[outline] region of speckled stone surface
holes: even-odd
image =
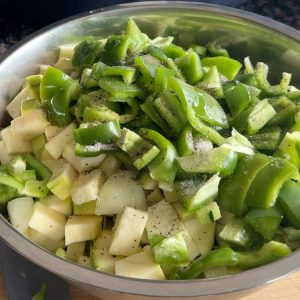
[[[239,8],[259,14],[269,17],[300,30],[300,0],[249,0],[248,2],[240,7]],[[37,24],[29,22],[24,22],[20,23],[12,20],[4,16],[2,16],[0,11],[0,54],[5,52],[9,47],[28,35],[41,27]]]

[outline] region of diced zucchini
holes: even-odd
[[[86,244],[84,240],[83,242],[77,242],[70,244],[67,246],[66,255],[66,259],[73,262],[77,262],[79,257],[83,255],[84,255],[85,247]]]
[[[21,108],[21,116],[25,115],[26,113],[31,112],[31,111],[39,108],[39,104],[38,100],[37,100],[33,98],[34,99],[27,99],[23,100]]]
[[[147,198],[147,201],[148,205],[154,204],[162,200],[163,199],[163,195],[161,191],[157,186],[155,189],[148,194],[146,198]]]
[[[100,168],[103,174],[106,178],[110,177],[111,175],[115,173],[120,169],[121,163],[117,158],[112,155],[107,155],[101,163],[100,166]]]
[[[63,259],[66,259],[66,252],[63,248],[59,248],[55,251],[55,255]]]
[[[11,160],[13,156],[7,152],[6,148],[4,147],[4,143],[1,139],[0,144],[0,162],[2,165],[7,164]]]
[[[112,255],[128,256],[133,254],[137,252],[140,241],[145,228],[148,217],[148,213],[144,211],[138,210],[131,207],[126,207],[122,214],[123,215],[118,216],[118,220],[115,225],[112,241],[108,252]]]
[[[74,215],[95,215],[96,207],[96,200],[92,201],[91,201],[78,205],[74,204],[73,207]]]
[[[195,217],[195,212],[189,212],[185,210],[179,202],[173,202],[172,205],[177,213],[181,221],[186,221]]]
[[[82,255],[78,257],[77,264],[81,266],[86,268],[90,268],[90,269],[92,268],[91,264],[91,260],[90,257],[83,255]]]
[[[40,199],[39,202],[45,205],[51,209],[60,213],[66,216],[70,216],[72,213],[72,203],[71,198],[68,198],[64,200],[59,199],[58,197],[54,195],[50,195],[50,196]]]
[[[44,181],[34,180],[28,180],[26,181],[24,186],[23,193],[24,195],[36,198],[41,198],[46,197],[49,191]]]
[[[198,220],[202,225],[214,222],[221,218],[221,215],[220,210],[218,204],[214,201],[207,204],[201,208],[196,212],[196,217],[197,215]]]
[[[32,150],[35,156],[39,159],[40,159],[45,147],[46,142],[47,142],[46,138],[44,134],[38,136],[32,140],[31,141]]]
[[[168,191],[164,189],[163,188],[163,193],[165,198],[169,203],[173,203],[178,202],[178,199],[176,190],[174,188],[172,191]]]
[[[20,232],[23,233],[27,230],[29,225],[29,221],[33,213],[34,207],[34,202],[32,198],[30,197],[24,197],[20,198],[17,198],[13,200],[10,201],[7,206],[7,209],[10,221],[13,227]]]
[[[66,218],[64,215],[57,212],[49,208],[40,202],[36,202],[34,205],[33,213],[29,221],[29,227],[47,236],[51,239],[57,241],[61,240],[65,234],[65,230]]]
[[[45,166],[49,168],[53,175],[54,176],[56,176],[59,175],[62,171],[63,173],[64,167],[67,163],[68,162],[64,159],[52,160],[54,159],[50,159],[46,160],[43,160],[41,161]]]
[[[143,279],[162,280],[166,279],[165,278],[164,274],[159,264],[155,263],[151,254],[146,252],[142,252],[135,254],[123,259],[117,261],[115,265],[115,274],[118,275],[136,278]]]
[[[156,190],[154,189],[158,186],[158,182],[152,178],[151,177],[148,172],[144,172],[139,179],[140,182],[142,186],[145,190]]]
[[[72,59],[74,53],[74,49],[77,44],[78,43],[72,43],[68,44],[60,45],[58,48],[58,59],[64,58],[71,59]]]
[[[45,128],[45,135],[48,142],[57,135],[62,132],[64,128],[63,128],[56,126],[50,125]]]
[[[102,217],[96,216],[70,216],[65,226],[65,241],[66,245],[72,244],[72,243],[90,240],[93,240],[99,233],[101,229]]]
[[[72,200],[76,205],[80,205],[84,203],[92,201],[97,199],[99,191],[99,189],[104,180],[102,176],[101,171],[100,169],[95,169],[87,173],[82,174],[75,180],[71,189],[71,194]]]
[[[96,214],[99,215],[105,214],[106,215],[110,215],[122,213],[122,212],[126,206],[130,206],[139,209],[146,209],[146,200],[144,192],[142,188],[134,178],[133,174],[128,171],[119,171],[108,178],[101,188],[99,193],[99,197],[97,201]]]
[[[64,57],[62,57],[55,63],[54,67],[60,70],[68,75],[70,75],[74,70],[74,68],[72,64],[72,60],[68,58]]]

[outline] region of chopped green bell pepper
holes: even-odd
[[[103,153],[108,153],[113,152],[118,150],[116,143],[108,144],[101,143],[97,143],[93,145],[81,145],[77,143],[76,142],[75,149],[75,153],[77,156],[88,157],[94,157],[98,156]]]
[[[42,180],[47,181],[51,178],[52,174],[51,170],[45,165],[33,156],[31,154],[27,154],[25,157],[26,165],[27,165],[27,169],[31,170],[35,170],[36,173],[38,178]]]
[[[112,66],[114,67],[109,67],[104,69],[102,73],[104,77],[105,76],[121,76],[126,84],[128,84],[132,83],[135,79],[136,73],[136,69],[132,67],[128,66]]]
[[[11,200],[12,200],[18,197],[19,195],[18,191],[14,188],[4,184],[0,184],[0,212],[4,212],[5,211],[7,207],[7,203]]]

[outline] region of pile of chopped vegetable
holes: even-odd
[[[290,84],[291,74],[285,72],[277,86],[268,82],[268,66],[259,61],[254,68],[248,56],[242,63],[230,57],[227,50],[213,42],[205,46],[191,45],[187,50],[175,44],[170,36],[151,39],[139,29],[131,18],[123,35],[112,35],[100,40],[90,37],[77,44],[59,46],[59,58],[54,66],[41,66],[40,74],[28,76],[22,90],[6,107],[12,119],[10,125],[1,130],[0,151],[0,207],[15,229],[34,242],[65,259],[96,270],[143,279],[189,279],[217,277],[260,266],[288,255],[300,245],[300,158],[300,90]]]

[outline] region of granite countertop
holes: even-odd
[[[239,8],[259,14],[269,17],[300,30],[300,0],[249,0],[247,3],[239,7]],[[27,21],[21,22],[13,20],[5,16],[1,16],[1,11],[0,14],[0,54],[4,53],[9,47],[28,35],[32,33],[38,29],[42,26],[33,22]]]

